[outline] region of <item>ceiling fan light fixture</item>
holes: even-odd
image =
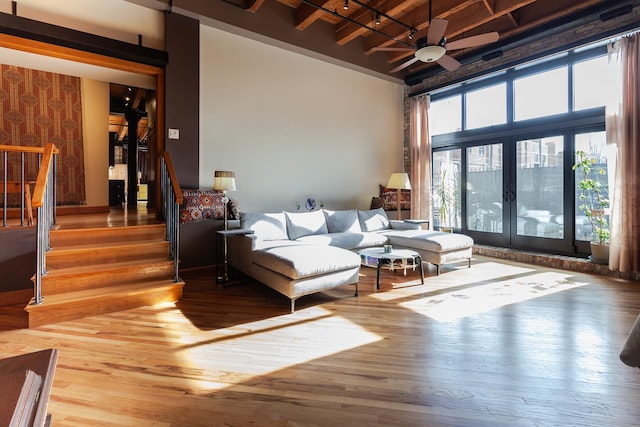
[[[441,46],[426,46],[419,49],[415,52],[415,57],[419,60],[423,62],[434,62],[438,60],[446,53],[446,49]]]

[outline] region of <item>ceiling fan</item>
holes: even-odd
[[[447,51],[467,48],[479,46],[497,41],[499,37],[498,32],[493,32],[481,34],[461,39],[448,43],[445,36],[446,29],[448,25],[448,21],[444,19],[431,19],[431,0],[429,3],[429,24],[427,36],[417,40],[415,48],[375,48],[372,50],[381,51],[410,51],[415,50],[414,57],[390,71],[392,74],[409,66],[418,61],[427,62],[436,62],[448,71],[453,71],[461,66],[460,62],[447,54]]]

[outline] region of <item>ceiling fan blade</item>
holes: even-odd
[[[431,20],[428,27],[427,38],[427,45],[437,45],[441,40],[445,33],[448,24],[447,20],[435,18]]]
[[[452,50],[461,49],[478,46],[495,42],[499,39],[499,34],[496,32],[490,32],[492,33],[487,33],[456,40],[446,44],[447,50]]]
[[[407,47],[408,48],[394,47],[375,47],[370,50],[374,52],[377,51],[399,52],[404,52],[413,51],[416,49]]]
[[[453,71],[457,69],[461,66],[461,63],[452,57],[448,55],[445,54],[439,59],[437,61],[442,67],[449,71]]]
[[[401,64],[397,67],[391,70],[390,73],[394,73],[401,70],[406,68],[419,60],[416,58],[415,57]]]

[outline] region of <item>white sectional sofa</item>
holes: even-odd
[[[348,284],[356,284],[356,296],[360,264],[360,258],[356,252],[362,249],[390,244],[394,247],[411,249],[419,253],[423,261],[435,264],[439,275],[439,265],[465,260],[470,264],[472,253],[473,240],[466,235],[422,230],[419,225],[395,220],[389,220],[382,208],[367,210],[344,210],[332,211],[324,209],[308,212],[254,213],[240,212],[240,227],[250,230],[254,233],[229,238],[229,263],[232,267],[280,292],[291,300],[291,312],[295,310],[295,300],[302,296]]]

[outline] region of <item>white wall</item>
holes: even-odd
[[[298,201],[304,206],[306,197],[312,197],[329,209],[368,208],[372,196],[378,194],[378,184],[385,184],[391,172],[402,171],[402,86],[335,65],[202,25],[200,45],[200,188],[211,188],[214,170],[235,170],[238,190],[229,195],[238,200],[242,210],[270,211],[295,210]]]

